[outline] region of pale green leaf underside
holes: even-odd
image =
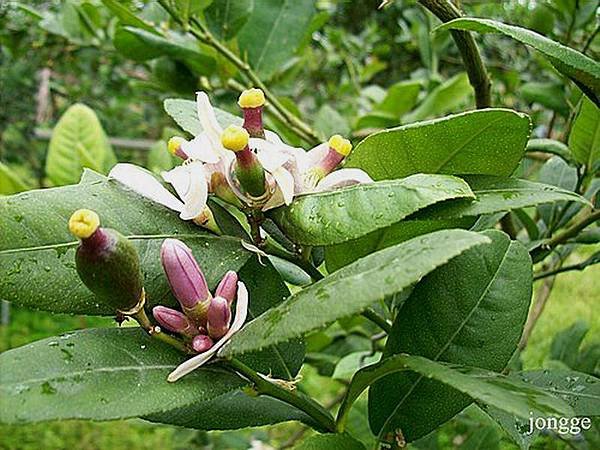
[[[472,199],[473,195],[467,184],[459,178],[443,175],[429,175],[417,174],[401,180],[385,181],[353,186],[348,188],[298,197],[290,206],[278,208],[271,213],[271,217],[293,242],[310,245],[330,245],[350,240],[395,223],[423,208],[446,200],[459,198]]]
[[[164,99],[164,109],[183,130],[194,136],[200,134],[203,130],[202,126],[198,118],[196,103],[195,101],[180,99],[171,99]],[[220,109],[214,108],[217,119],[222,128],[226,128],[230,124],[240,125],[244,122],[241,118]]]
[[[242,387],[247,383],[231,372],[209,367],[194,372],[176,383],[168,383],[166,378],[170,371],[182,361],[182,356],[177,350],[149,337],[139,329],[123,328],[85,330],[43,340],[0,354],[0,390],[2,401],[0,412],[0,422],[17,423],[63,419],[80,419],[109,420],[140,416],[187,406],[193,403],[207,401]]]
[[[323,327],[339,319],[361,312],[376,301],[397,293],[419,280],[428,273],[469,248],[490,242],[488,238],[476,233],[460,230],[444,230],[420,237],[370,255],[328,276],[322,280],[294,294],[278,306],[269,310],[245,326],[224,349],[225,354],[231,356],[255,350],[273,344],[287,341]]]
[[[579,163],[585,164],[588,170],[592,170],[594,163],[600,159],[600,109],[586,98],[583,98],[581,108],[571,130],[569,137],[569,148]]]
[[[599,106],[600,100],[600,64],[592,59],[579,52],[525,28],[509,25],[489,19],[471,18],[459,18],[441,25],[436,29],[457,29],[481,32],[498,32],[506,35],[522,43],[533,47],[547,57],[557,70],[570,78]]]

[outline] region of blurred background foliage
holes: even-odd
[[[161,106],[166,97],[192,98],[195,90],[206,90],[220,107],[236,112],[235,101],[243,80],[235,67],[209,47],[182,33],[157,1],[75,0],[0,1],[0,196],[31,189],[77,182],[83,166],[104,172],[117,160],[139,162],[157,173],[174,165],[164,142],[178,130]],[[224,17],[222,0],[176,1],[188,15],[199,17],[228,48],[250,59],[261,78],[285,107],[311,124],[322,139],[335,132],[351,136],[356,143],[372,131],[474,108],[474,98],[457,49],[447,32],[431,33],[440,22],[413,0],[393,0],[380,10],[380,1],[298,0],[289,5],[282,0],[238,0]],[[102,423],[67,422],[22,426],[0,426],[0,449],[44,449],[193,448],[267,448],[263,441],[276,448],[289,448],[304,429],[298,424],[284,424],[264,429],[211,434],[136,421]],[[533,120],[532,138],[550,138],[566,144],[581,94],[537,52],[499,34],[476,35],[492,81],[492,104],[527,112]],[[550,296],[546,310],[532,334],[521,362],[526,368],[565,364],[573,366],[599,352],[598,287],[600,265],[581,272],[570,272],[549,288],[543,280],[536,283],[537,295]],[[483,17],[527,27],[598,60],[600,49],[598,0],[455,0],[468,16]],[[304,369],[302,387],[325,403],[334,404],[345,379],[340,361],[344,355],[371,352],[371,343],[350,323],[334,326],[309,338],[309,367]],[[112,325],[109,320],[54,315],[13,308],[10,321],[5,317],[1,332],[0,351],[74,328]],[[470,408],[429,437],[410,445],[414,448],[516,448],[508,439]],[[519,175],[548,181],[569,169],[532,154],[519,169]],[[293,18],[286,29],[267,30],[261,23],[285,4],[291,9]],[[531,447],[540,449],[570,448],[575,444],[540,435]],[[560,256],[571,264],[584,261],[598,251],[598,244]],[[268,125],[285,136],[291,144],[304,144],[298,136],[287,131],[277,117],[270,114]],[[568,354],[585,355],[561,361],[560,345],[567,345]],[[364,401],[355,408],[352,414],[367,414]],[[552,212],[537,211],[542,224]],[[577,448],[594,448],[593,442]],[[598,366],[585,369],[597,374]]]

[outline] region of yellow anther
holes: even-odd
[[[249,135],[247,131],[243,128],[239,126],[233,125],[229,125],[223,132],[221,136],[221,142],[224,147],[229,150],[236,152],[243,150],[248,145],[249,139]]]
[[[168,150],[172,155],[176,155],[176,152],[179,150],[183,143],[187,142],[185,139],[179,136],[174,136],[169,139],[167,146]]]
[[[238,105],[242,108],[255,108],[263,106],[265,103],[265,98],[264,94],[262,90],[257,88],[254,88],[243,91],[239,97],[238,101]]]
[[[352,145],[349,140],[344,138],[340,135],[334,135],[329,139],[328,143],[330,148],[331,148],[338,153],[343,156],[348,156],[352,149]]]
[[[87,209],[79,209],[73,213],[69,220],[68,226],[71,233],[78,238],[83,239],[90,237],[98,228],[100,224],[100,220],[98,214],[91,210]]]

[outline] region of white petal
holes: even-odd
[[[220,140],[223,131],[217,120],[208,96],[205,92],[199,91],[196,98],[198,117],[204,132],[209,140],[214,151],[221,154],[220,150],[226,151],[222,147]]]
[[[307,169],[316,166],[327,154],[329,150],[329,145],[326,141],[325,143],[320,144],[315,147],[307,152],[306,153],[306,159]]]
[[[180,216],[183,220],[189,220],[194,218],[203,212],[206,206],[208,195],[208,185],[203,164],[200,162],[192,162],[192,163],[179,166],[168,172],[162,172],[163,178],[172,185],[184,203]]]
[[[180,365],[173,371],[169,375],[167,379],[170,382],[174,382],[201,366],[210,360],[214,354],[218,352],[231,338],[235,333],[241,329],[247,317],[248,305],[248,293],[244,283],[240,281],[238,284],[235,318],[228,332],[216,343],[208,350],[189,359]]]
[[[271,173],[286,163],[290,159],[290,155],[282,151],[274,144],[259,138],[251,138],[249,142],[250,149],[257,150],[257,156],[260,163],[267,171]]]
[[[145,169],[135,165],[126,163],[121,163],[114,166],[108,176],[115,179],[128,187],[137,193],[155,202],[165,206],[175,211],[181,212],[184,207],[183,203],[179,200],[160,183],[150,172]]]
[[[218,153],[214,151],[212,144],[206,133],[201,133],[193,139],[182,144],[182,149],[186,154],[188,158],[201,161],[207,163],[219,163],[220,157]]]
[[[370,183],[374,181],[371,178],[367,173],[360,169],[349,168],[347,169],[340,169],[333,172],[328,175],[319,182],[316,188],[316,191],[320,191],[331,190],[361,183]]]
[[[291,173],[282,167],[281,167],[271,173],[276,182],[283,196],[283,200],[286,205],[289,205],[292,201],[294,196],[295,186],[295,182],[294,178]]]

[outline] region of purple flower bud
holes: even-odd
[[[202,353],[210,349],[214,345],[213,341],[209,336],[200,334],[194,337],[192,341],[192,346],[193,350],[199,353]]]
[[[188,310],[194,308],[200,302],[206,302],[211,296],[205,278],[190,249],[182,242],[176,239],[166,239],[163,243],[161,249],[161,261],[173,293],[182,306]]]
[[[198,330],[182,312],[163,306],[155,306],[152,311],[154,317],[162,327],[172,332],[179,333],[189,336],[194,336],[198,334]]]
[[[217,287],[215,291],[215,297],[220,297],[225,298],[230,306],[235,298],[237,291],[238,274],[234,271],[228,271],[222,279]]]
[[[208,317],[207,326],[209,334],[213,339],[218,339],[225,335],[229,329],[231,317],[231,312],[228,301],[222,297],[214,297],[212,300],[208,309]]]

